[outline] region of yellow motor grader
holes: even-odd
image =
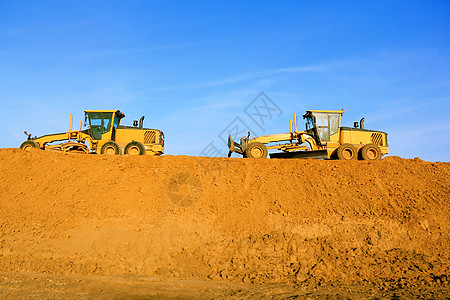
[[[266,158],[270,149],[280,150],[280,152],[270,154],[270,158],[305,158],[310,157],[332,159],[353,160],[358,158],[364,160],[378,160],[384,155],[388,154],[387,133],[379,131],[368,130],[364,128],[364,117],[358,122],[354,122],[354,127],[341,127],[341,117],[344,111],[308,110],[303,116],[306,121],[306,130],[302,131],[297,131],[297,119],[294,113],[294,122],[290,119],[290,132],[271,135],[267,135],[250,138],[250,131],[247,137],[241,138],[239,143],[232,140],[230,135],[228,141],[229,152],[228,157],[234,152],[249,158]]]
[[[20,149],[38,148],[48,150],[52,150],[70,153],[98,153],[108,155],[119,155],[123,154],[134,155],[162,155],[164,152],[164,135],[162,131],[143,127],[144,116],[140,118],[139,125],[137,120],[133,121],[133,126],[124,126],[120,125],[121,119],[126,116],[118,110],[85,110],[85,125],[86,129],[82,130],[80,120],[78,130],[71,130],[72,116],[69,116],[69,131],[64,133],[51,134],[33,138],[25,130],[25,133],[28,137],[26,141],[21,144]]]

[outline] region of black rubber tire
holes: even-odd
[[[347,144],[343,144],[336,149],[336,155],[337,159],[342,160],[356,160],[358,156],[358,154],[357,149],[351,144],[345,143]]]
[[[121,155],[122,153],[121,149],[119,145],[113,141],[112,141],[105,143],[102,147],[100,153],[104,155]]]
[[[380,160],[382,155],[381,153],[381,149],[376,145],[371,143],[364,146],[360,149],[359,154],[360,159],[365,160],[372,160],[370,161],[376,160]]]
[[[40,148],[40,146],[37,142],[29,140],[24,142],[23,142],[20,147],[20,149],[24,149],[25,150],[31,148]]]
[[[259,142],[253,142],[248,145],[245,151],[245,157],[252,158],[258,158],[256,159],[266,158],[268,153],[267,149],[265,145]]]
[[[133,142],[128,143],[125,149],[124,153],[128,155],[144,155],[146,152],[145,148],[141,143],[136,141],[131,141]],[[138,152],[135,151],[138,150]]]

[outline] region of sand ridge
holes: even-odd
[[[399,286],[448,286],[450,244],[449,239],[450,164],[389,157],[379,161],[264,160],[190,157],[184,156],[143,157],[63,154],[38,150],[0,149],[0,272],[35,272],[53,274],[131,275],[194,280],[221,280],[254,284],[280,284],[311,285],[334,284],[346,285],[370,283],[382,286],[392,284]]]

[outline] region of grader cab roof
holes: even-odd
[[[338,111],[330,110],[307,110],[306,113],[310,113],[308,112],[315,113],[337,113],[341,114],[344,113],[344,109]]]
[[[343,109],[339,111],[331,110],[307,110],[305,114],[303,115],[303,119],[312,118],[316,118],[314,117],[316,113],[319,114],[339,114],[340,116],[344,113],[344,109]]]
[[[121,110],[84,110],[85,114],[90,113],[115,113],[121,117],[122,118],[126,117],[125,116],[124,114],[119,111]]]
[[[121,112],[118,110],[85,110],[85,112]]]

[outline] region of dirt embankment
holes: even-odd
[[[59,274],[138,275],[207,280],[226,280],[249,283],[280,283],[309,285],[326,284],[394,284],[398,286],[448,286],[450,269],[449,252],[450,164],[388,157],[379,162],[299,160],[267,160],[179,157],[108,157],[96,155],[67,155],[37,150],[0,149],[0,272],[37,272]]]

